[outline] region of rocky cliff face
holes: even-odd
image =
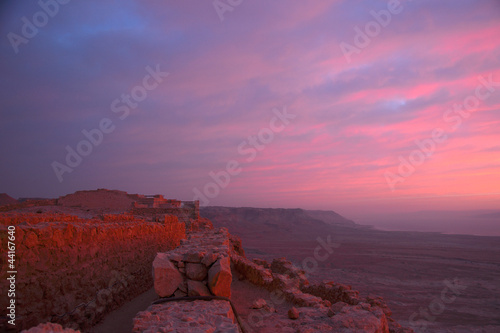
[[[240,207],[242,208],[228,207],[213,207],[200,207],[200,215],[209,219],[213,222],[217,221],[217,226],[227,227],[231,233],[242,235],[248,235],[259,236],[259,234],[273,232],[282,237],[301,239],[306,234],[322,229],[327,225],[333,224],[341,226],[356,226],[353,222],[331,211],[310,211],[299,209],[275,209]]]

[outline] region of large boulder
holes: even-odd
[[[154,287],[157,294],[161,297],[168,297],[172,295],[176,290],[183,283],[183,279],[182,275],[175,266],[170,260],[166,254],[162,253],[158,253],[153,263],[153,269]]]
[[[210,290],[215,296],[231,297],[231,289],[232,275],[230,265],[230,261],[229,257],[224,257],[215,262],[211,267],[208,272],[208,285]]]

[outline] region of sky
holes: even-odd
[[[500,210],[500,2],[495,0],[423,0],[415,1],[331,0],[305,1],[296,0],[116,1],[43,0],[39,1],[3,1],[0,7],[1,60],[0,65],[0,191],[15,197],[56,197],[80,190],[106,188],[187,200],[199,199],[203,205],[274,207],[334,210],[348,217],[426,210]]]

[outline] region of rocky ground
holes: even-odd
[[[309,280],[314,282],[326,280],[349,284],[363,296],[382,296],[393,313],[391,317],[404,326],[414,328],[416,332],[500,332],[500,237],[484,237],[430,233],[379,231],[356,225],[336,214],[279,209],[271,210],[246,208],[235,210],[216,207],[202,209],[202,216],[210,218],[216,227],[227,227],[231,233],[241,237],[247,257],[271,260],[284,256],[307,271]],[[306,326],[314,314],[300,308],[288,314],[295,304],[285,301],[281,303],[273,302],[273,295],[263,288],[251,284],[233,276],[232,298],[243,321],[261,323],[258,332],[274,332],[292,321],[295,327]],[[135,300],[108,316],[104,322],[94,327],[93,332],[128,332],[137,309],[145,309],[152,299],[150,295]],[[103,213],[76,208],[47,206],[26,208],[25,211],[54,211],[88,217]],[[298,315],[297,319],[290,318]]]
[[[226,226],[230,232],[241,237],[248,257],[268,259],[285,256],[297,264],[308,268],[311,281],[333,280],[351,285],[363,295],[378,295],[383,297],[392,311],[394,319],[404,326],[414,327],[417,332],[500,332],[500,237],[484,237],[461,235],[445,235],[434,233],[402,232],[386,232],[340,223],[328,223],[315,219],[307,218],[305,213],[295,210],[283,210],[279,215],[277,210],[247,209],[229,209],[217,207],[203,209],[201,214],[211,219],[215,226]],[[328,236],[335,245],[330,247],[331,253],[314,251],[328,240]],[[450,294],[450,283],[455,286],[456,294]],[[443,293],[446,301],[440,300]]]

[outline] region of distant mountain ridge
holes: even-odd
[[[357,229],[362,227],[332,211],[311,211],[300,209],[267,208],[235,207],[207,206],[209,207],[200,207],[200,215],[209,219],[218,227],[227,227],[230,232],[239,235],[244,235],[247,237],[255,239],[271,234],[275,234],[277,238],[281,239],[296,240],[306,237],[325,233],[325,230],[338,227],[342,228]]]
[[[327,224],[334,225],[347,225],[354,226],[357,224],[353,221],[348,219],[333,211],[313,210],[305,210],[305,213],[311,217],[318,220],[322,221]]]
[[[319,223],[333,225],[355,226],[356,225],[353,221],[348,219],[333,211],[310,210],[306,210],[298,208],[293,209],[277,208],[264,208],[242,207],[207,206],[209,207],[201,207],[200,211],[205,214],[207,218],[216,217],[222,224],[224,221],[239,222],[236,220],[245,220],[245,222],[253,224],[257,222],[261,223],[263,220],[267,220],[267,224],[279,223],[282,224],[284,220],[287,224],[295,225],[302,223],[310,223],[314,224]]]
[[[8,205],[11,204],[15,204],[19,202],[15,199],[11,197],[8,194],[4,193],[0,193],[0,206]]]

